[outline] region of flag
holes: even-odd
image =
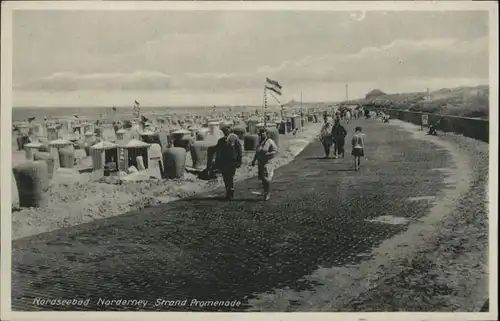
[[[279,90],[274,87],[268,86],[264,87],[268,90],[275,92],[277,95],[281,95],[281,91]]]
[[[277,97],[271,93],[269,94],[279,103],[277,104],[281,104],[281,103]],[[274,91],[273,89],[272,91]]]
[[[277,95],[281,95],[282,94],[281,92],[282,86],[276,81],[270,79],[266,77],[266,83],[265,88],[277,94]]]
[[[270,79],[266,77],[266,82],[271,85],[277,87],[278,89],[282,89],[282,86],[276,81]]]

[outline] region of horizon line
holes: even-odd
[[[88,105],[86,106],[12,106],[12,109],[19,108],[114,108],[133,108],[133,105],[127,106],[108,105],[104,106],[94,106]],[[213,108],[214,105],[140,105],[140,108]],[[242,104],[237,105],[233,104],[228,104],[226,105],[216,105],[215,104],[215,108],[219,108],[236,107],[234,108],[243,107],[249,107],[262,108],[262,105]],[[316,102],[302,102],[302,104],[323,104],[338,103],[343,101],[321,102]],[[269,105],[266,107],[280,107],[280,105],[274,104],[273,105]],[[356,98],[355,100],[364,99],[362,98]],[[293,101],[299,104],[301,102]]]
[[[111,105],[104,105],[95,106],[90,105],[82,106],[34,106],[36,105],[28,106],[11,106],[12,109],[17,108],[89,108],[133,108],[133,104],[128,106],[120,105],[121,106],[109,104]],[[144,105],[139,107],[148,108],[213,108],[214,105],[179,104],[177,105]],[[481,87],[491,87],[491,84],[481,83],[483,84],[469,85],[465,86],[445,87],[431,90],[431,93],[437,91],[469,88],[469,89]],[[332,104],[353,101],[362,100],[366,97],[355,97],[357,98],[332,100],[332,101],[301,102],[303,104]],[[244,104],[222,104],[220,105],[215,105],[216,108],[227,107],[263,107],[262,105]],[[426,91],[412,91],[408,92],[384,92],[385,95],[416,94],[426,93]],[[294,97],[288,101],[282,104],[283,105],[293,102],[300,103]],[[281,105],[276,105],[268,105],[268,107],[278,107]],[[372,91],[377,89],[383,91],[375,87]]]

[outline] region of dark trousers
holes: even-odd
[[[236,170],[236,167],[232,166],[226,166],[221,172],[225,186],[227,194],[232,194],[234,191],[234,178]]]
[[[24,149],[24,146],[30,142],[30,141],[28,136],[20,136],[22,137],[17,137],[16,140],[18,146],[18,150],[20,151]]]
[[[337,155],[344,154],[344,142],[340,140],[336,139],[335,141],[336,141],[334,150],[334,154]]]
[[[326,142],[324,141],[322,142],[326,157],[327,156],[329,156],[331,147],[331,143],[330,142]]]

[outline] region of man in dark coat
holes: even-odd
[[[234,196],[234,178],[236,169],[240,167],[242,163],[242,145],[237,135],[231,132],[231,128],[225,125],[222,129],[224,136],[218,140],[216,147],[216,153],[215,166],[222,175],[226,190],[226,199],[231,200]]]
[[[344,157],[345,151],[344,152],[345,139],[346,135],[347,137],[347,132],[345,128],[340,124],[340,120],[336,119],[334,125],[332,129],[332,136],[335,143],[334,148],[334,158],[336,158],[341,155]]]

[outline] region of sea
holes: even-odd
[[[35,117],[35,120],[41,120],[45,117],[52,119],[70,117],[75,114],[84,119],[117,118],[132,117],[133,113],[133,107],[116,107],[116,110],[110,107],[14,107],[12,110],[12,122],[19,122],[24,121],[31,117]],[[210,115],[214,110],[213,106],[190,106],[176,107],[169,106],[167,107],[140,107],[140,113],[146,115],[164,115],[171,114],[178,115],[190,113],[196,115]],[[225,112],[233,113],[248,112],[252,113],[262,110],[262,106],[217,106],[215,109],[216,113]],[[268,108],[269,111],[279,110],[279,108],[273,106]]]

